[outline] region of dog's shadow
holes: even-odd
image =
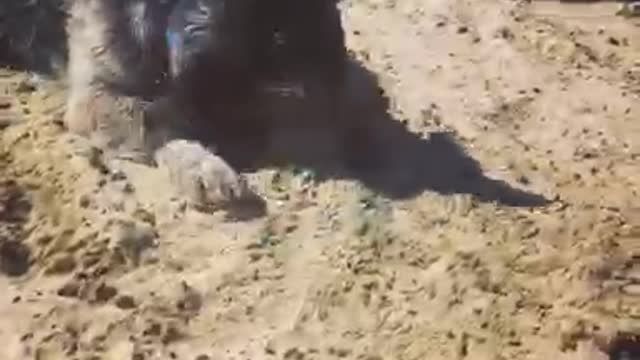
[[[407,199],[428,190],[443,194],[470,194],[482,202],[497,202],[504,205],[531,207],[544,205],[549,202],[545,197],[512,187],[508,183],[485,176],[478,162],[468,155],[449,133],[435,132],[424,138],[408,130],[401,121],[393,118],[389,113],[387,100],[380,90],[376,77],[357,61],[350,61],[347,91],[343,103],[341,126],[358,125],[360,129],[352,139],[354,151],[348,155],[351,161],[346,163],[338,151],[336,156],[326,155],[341,146],[330,143],[337,139],[323,138],[318,127],[309,126],[305,128],[304,118],[317,118],[320,108],[296,114],[294,130],[275,140],[280,157],[267,156],[260,166],[292,165],[311,169],[318,180],[349,178],[357,180],[370,189],[392,199]],[[363,163],[367,166],[354,166]]]

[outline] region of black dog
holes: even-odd
[[[269,115],[262,112],[274,95],[296,95],[298,103],[325,96],[336,108],[342,85],[346,55],[343,32],[336,0],[72,0],[67,7],[60,0],[39,0],[49,7],[33,8],[32,28],[43,29],[38,39],[45,39],[45,33],[55,35],[57,31],[44,31],[45,27],[55,29],[66,23],[66,44],[51,40],[54,49],[43,48],[37,57],[50,60],[61,52],[67,65],[69,92],[64,122],[71,132],[100,139],[100,145],[109,149],[141,151],[149,156],[173,140],[184,138],[202,143],[204,147],[221,144],[244,132],[257,137],[265,135],[269,126]],[[0,45],[9,46],[18,56],[14,60],[29,64],[30,38],[8,31],[6,25],[0,35]],[[6,19],[20,16],[20,11],[8,2],[0,6]],[[203,178],[214,176],[195,171],[193,176]],[[24,46],[16,48],[15,39],[24,39]],[[184,146],[183,150],[189,152],[194,146]]]

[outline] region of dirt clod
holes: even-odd
[[[94,295],[94,300],[98,302],[103,303],[107,302],[117,295],[118,291],[116,288],[102,283],[96,289]]]
[[[28,272],[30,265],[30,251],[28,247],[21,243],[10,241],[0,241],[0,271],[9,276],[18,276],[23,275]]]
[[[116,306],[121,309],[126,310],[132,309],[136,307],[136,303],[133,297],[125,295],[118,297],[115,302]]]
[[[45,274],[52,275],[56,275],[69,273],[73,271],[76,267],[77,261],[73,255],[69,254],[63,254],[53,258],[45,269]]]

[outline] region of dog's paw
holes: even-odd
[[[172,183],[181,196],[186,198],[191,204],[199,208],[212,209],[227,208],[232,205],[254,195],[249,188],[245,179],[239,174],[223,159],[196,142],[184,140],[172,140],[155,152],[155,160],[159,167],[167,169]]]

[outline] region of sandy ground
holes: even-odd
[[[243,220],[231,219],[221,212],[206,215],[183,205],[161,170],[125,162],[107,171],[98,166],[96,152],[60,129],[62,90],[50,83],[32,87],[25,74],[3,72],[0,77],[0,124],[17,123],[0,131],[0,333],[2,360],[283,359],[569,359],[582,360],[618,359],[637,359],[640,351],[623,356],[614,339],[640,333],[640,127],[640,30],[632,20],[613,16],[618,6],[612,3],[564,4],[550,1],[527,3],[503,0],[356,0],[343,3],[348,42],[362,73],[374,73],[389,98],[389,112],[376,108],[369,89],[353,90],[364,98],[358,115],[377,126],[386,159],[378,172],[365,178],[324,176],[318,169],[263,169],[250,176],[251,186],[268,202],[266,215]]]

